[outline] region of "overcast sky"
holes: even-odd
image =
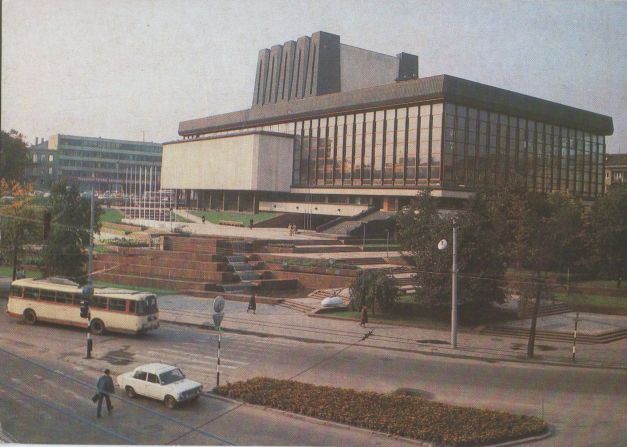
[[[430,0],[374,1],[365,0],[303,1],[114,0],[2,0],[2,130],[17,129],[32,143],[36,137],[47,137],[56,133],[137,140],[162,142],[177,139],[178,121],[250,108],[258,50],[322,30],[341,35],[342,43],[394,55],[402,51],[419,55],[420,76],[449,74],[612,116],[616,133],[608,139],[608,151],[627,153],[627,2],[611,1]]]

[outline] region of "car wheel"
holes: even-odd
[[[167,408],[172,409],[176,408],[177,403],[174,397],[173,397],[169,395],[165,397],[165,401],[164,401]]]
[[[33,325],[36,321],[37,320],[35,312],[31,309],[26,309],[23,313],[23,320],[26,324]]]
[[[137,397],[137,394],[134,389],[130,386],[126,386],[125,389],[125,391],[128,397],[133,398]]]
[[[105,330],[105,326],[103,322],[99,319],[93,319],[90,324],[92,334],[101,335],[103,334]]]

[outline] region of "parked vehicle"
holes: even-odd
[[[156,363],[151,363],[135,368],[133,371],[121,374],[117,378],[118,385],[123,389],[129,397],[133,398],[139,395],[144,396],[164,402],[168,408],[173,409],[179,404],[184,402],[196,400],[200,396],[203,387],[200,383],[186,378],[180,368],[166,364]]]

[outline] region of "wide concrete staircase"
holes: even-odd
[[[360,214],[353,218],[348,218],[344,220],[341,220],[337,223],[322,230],[323,233],[344,236],[357,235],[359,229],[365,224],[367,225],[372,222],[377,221],[383,221],[389,219],[397,213],[393,212],[371,209],[368,212]]]

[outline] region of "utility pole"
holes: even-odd
[[[362,252],[363,252],[365,248],[366,230],[366,222],[362,222],[363,224],[363,228],[362,245]]]
[[[540,271],[537,269],[536,275],[536,279],[537,283],[536,288],[536,297],[534,305],[532,314],[532,318],[528,342],[527,353],[527,358],[533,358],[534,354],[535,337],[536,335],[537,318],[539,313],[540,307],[541,296],[543,288],[542,280]]]
[[[451,345],[453,348],[457,348],[457,230],[456,226],[453,226],[453,252],[452,275],[452,299],[451,322]]]

